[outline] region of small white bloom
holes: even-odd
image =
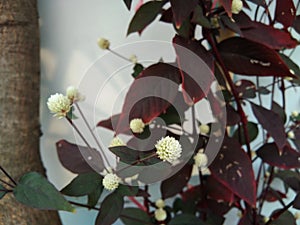
[[[164,208],[165,207],[165,203],[164,200],[160,199],[158,199],[155,203],[156,207],[159,208]]]
[[[293,111],[291,115],[293,115],[291,116],[295,118],[299,116],[299,112],[297,111]]]
[[[289,131],[291,132],[288,132],[288,138],[293,139],[295,138],[295,135],[293,131]]]
[[[114,137],[111,142],[109,146],[110,147],[125,146],[125,143],[118,137]]]
[[[206,167],[208,162],[208,158],[207,155],[200,150],[194,157],[194,162],[196,166],[200,168],[201,167]]]
[[[165,210],[162,208],[158,208],[160,209],[156,209],[154,213],[155,219],[158,221],[163,221],[167,218],[167,214]]]
[[[159,158],[164,161],[169,161],[167,162],[172,163],[178,159],[181,155],[182,149],[181,145],[178,140],[177,140],[173,137],[171,137],[167,136],[162,138],[156,143],[155,147],[157,151],[156,152]]]
[[[300,219],[300,212],[296,212],[294,215],[295,219],[298,220]]]
[[[52,95],[48,98],[47,105],[51,113],[54,113],[54,116],[60,118],[65,117],[70,110],[71,108],[71,103],[69,99],[65,96],[62,94],[57,93],[53,95]]]
[[[73,86],[69,86],[66,91],[66,94],[68,98],[69,98],[72,103],[84,100],[85,97],[82,95],[81,94],[78,90],[78,89]]]
[[[103,38],[99,38],[97,41],[97,43],[100,48],[106,50],[104,49],[109,49],[110,45],[110,44],[109,40]]]
[[[112,191],[118,188],[119,184],[121,180],[117,175],[112,173],[107,173],[109,174],[106,174],[102,181],[102,185],[103,183],[104,188],[110,191]]]
[[[131,129],[133,133],[142,133],[144,131],[145,125],[143,121],[141,120],[143,119],[137,118],[133,119],[130,122],[130,129]]]
[[[205,124],[201,124],[199,127],[200,133],[203,134],[208,134],[210,132],[210,128],[209,125]]]
[[[240,0],[233,0],[232,3],[231,12],[234,14],[239,14],[243,7],[243,2]]]
[[[131,55],[129,59],[132,63],[136,64],[138,61],[137,56],[135,55]]]

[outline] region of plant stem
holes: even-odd
[[[111,49],[108,49],[110,52],[119,57],[131,63],[133,62],[129,59],[118,53]]]
[[[6,176],[14,185],[17,185],[17,183],[6,171],[1,165],[0,168],[0,169]]]
[[[137,207],[146,212],[147,212],[147,208],[140,203],[140,202],[135,199],[136,198],[132,196],[128,196],[128,199],[137,206],[139,206]]]
[[[261,201],[259,205],[259,214],[261,213],[263,206],[267,196],[268,191],[270,187],[271,183],[273,179],[274,171],[274,167],[271,167],[271,170],[268,181],[267,180],[267,184],[265,188],[263,188],[263,193]]]
[[[95,210],[100,211],[100,208],[88,206],[88,205],[76,202],[72,201],[69,201],[69,203],[74,205],[86,208]]]
[[[103,155],[103,157],[107,165],[110,167],[110,164],[108,159],[105,153],[101,147],[101,146],[92,129],[83,113],[81,109],[77,103],[75,103],[75,105],[77,108],[86,125],[88,128],[88,129],[96,143],[100,151],[101,155]]]
[[[229,85],[235,100],[239,114],[240,114],[241,118],[242,125],[246,142],[247,152],[250,159],[251,159],[251,155],[250,140],[247,125],[248,121],[245,113],[240,102],[240,100],[237,92],[236,91],[235,87],[228,70],[225,65],[218,51],[216,44],[216,42],[211,35],[210,33],[208,36],[207,34],[208,41],[212,47],[214,54],[224,73],[227,81]]]
[[[290,203],[280,210],[273,215],[272,216],[265,225],[271,225],[271,223],[279,217],[291,207],[293,206],[294,202],[295,201],[291,201]]]
[[[16,187],[2,179],[0,179],[0,183],[1,182],[7,185],[12,188],[14,188]]]

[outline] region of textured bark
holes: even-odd
[[[36,171],[45,173],[40,159],[39,150],[40,126],[39,121],[40,74],[39,55],[39,36],[38,21],[37,4],[36,0],[0,0],[0,165],[3,167],[16,179],[28,171]],[[27,207],[16,202],[11,194],[7,194],[0,202],[0,225],[61,225],[57,212],[41,211]],[[0,178],[7,180],[1,172]]]

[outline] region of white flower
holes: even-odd
[[[164,200],[160,199],[158,199],[155,203],[156,207],[159,208],[164,208],[165,207],[165,203]]]
[[[208,134],[210,132],[210,128],[209,125],[205,124],[201,124],[199,127],[200,133],[204,134]]]
[[[296,212],[294,215],[295,219],[298,220],[300,219],[300,212]]]
[[[106,50],[104,49],[109,49],[110,45],[110,44],[109,40],[103,38],[99,38],[97,41],[97,43],[100,48]]]
[[[201,167],[206,167],[208,162],[208,158],[207,155],[200,150],[194,157],[194,162],[196,166],[200,168],[200,167],[203,168]]]
[[[78,90],[78,89],[73,86],[69,86],[66,91],[66,94],[68,98],[69,98],[72,103],[84,100],[85,97],[82,95],[81,94]]]
[[[109,146],[110,147],[124,146],[126,144],[118,137],[114,137],[111,142]]]
[[[130,129],[131,129],[133,133],[142,133],[144,131],[145,125],[143,121],[141,120],[143,119],[137,118],[133,119],[130,122]]]
[[[295,118],[299,116],[299,112],[297,111],[293,111],[291,115],[293,115],[291,116]]]
[[[239,14],[243,7],[243,2],[240,0],[233,0],[232,3],[231,12],[234,14]]]
[[[156,143],[155,147],[157,151],[156,152],[159,158],[164,161],[168,161],[168,162],[172,163],[178,159],[181,155],[182,149],[181,145],[178,140],[177,140],[173,137],[166,136],[161,139]]]
[[[102,183],[105,189],[110,190],[108,191],[112,191],[118,188],[119,184],[121,180],[117,175],[112,173],[109,173],[105,175],[102,181]]]
[[[288,138],[293,139],[295,138],[295,135],[293,131],[289,131],[291,132],[288,132],[287,136],[288,134]]]
[[[132,63],[136,64],[138,61],[137,56],[135,55],[131,55],[129,59]]]
[[[161,208],[157,209],[156,209],[154,213],[155,219],[158,221],[163,221],[167,218],[167,214],[165,210]]]
[[[65,96],[62,94],[57,93],[53,95],[52,95],[48,98],[47,105],[51,113],[54,113],[54,116],[60,118],[65,117],[70,110],[71,108],[71,103],[69,99]]]

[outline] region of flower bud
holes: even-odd
[[[109,40],[103,38],[99,38],[97,41],[98,46],[102,49],[105,50],[105,49],[109,49],[110,45],[110,44]]]
[[[156,207],[160,208],[164,208],[165,207],[165,203],[164,200],[160,199],[158,199],[155,203]]]
[[[159,208],[155,210],[154,215],[156,220],[159,221],[163,221],[167,218],[167,214],[165,210],[163,208]]]
[[[143,121],[141,120],[143,119],[137,118],[133,119],[130,122],[130,129],[131,129],[133,133],[142,133],[144,131],[145,125]]]
[[[231,12],[234,14],[239,14],[243,7],[243,2],[240,0],[233,0],[232,3]]]

